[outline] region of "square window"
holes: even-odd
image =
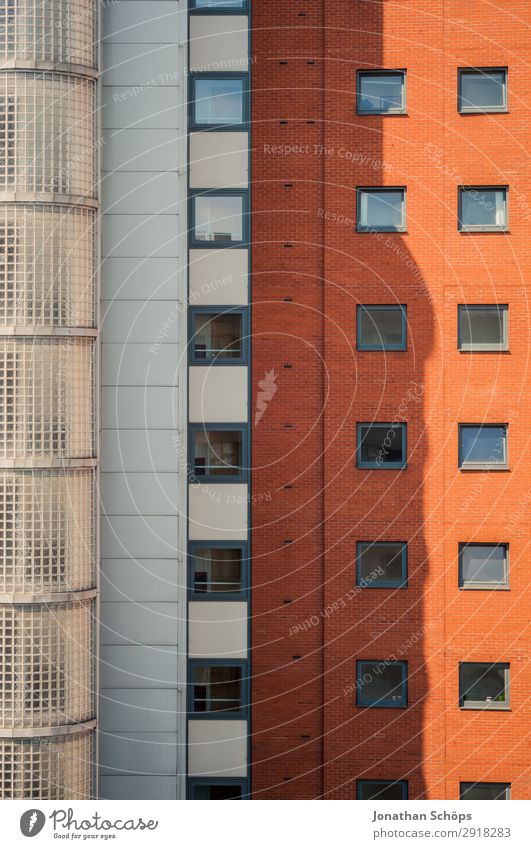
[[[472,68],[458,70],[458,108],[460,112],[465,113],[473,112],[478,113],[507,111],[507,68]]]
[[[357,785],[357,800],[404,800],[408,799],[408,782],[403,780],[394,781],[386,780],[358,780]]]
[[[190,697],[189,712],[196,714],[218,714],[241,715],[244,707],[242,664],[212,663],[212,661],[199,661],[191,664],[189,677]]]
[[[490,544],[460,543],[459,548],[459,585],[464,588],[484,588],[488,589],[508,586],[508,544]]]
[[[244,560],[244,552],[242,544],[226,544],[213,542],[209,544],[197,543],[190,545],[190,590],[193,595],[208,598],[214,595],[229,600],[242,595],[245,590],[244,583],[244,568],[247,564]]]
[[[406,467],[406,424],[393,423],[357,423],[357,468],[386,469],[400,469]]]
[[[407,707],[407,661],[400,661],[374,660],[372,661],[358,661],[356,666],[357,672],[356,690],[358,706],[385,707]]]
[[[191,78],[191,127],[197,129],[219,128],[228,129],[241,128],[246,122],[247,118],[245,111],[246,100],[245,95],[244,77],[235,75],[225,76],[202,75]]]
[[[357,585],[369,588],[402,587],[407,587],[407,543],[401,542],[357,542]]]
[[[203,780],[191,780],[188,798],[194,800],[241,800],[246,794],[246,789],[244,783],[240,781],[227,779],[221,781]]]
[[[357,232],[385,231],[383,232],[405,231],[405,188],[383,188],[357,188]]]
[[[496,305],[458,305],[458,348],[462,351],[502,351],[508,349],[508,304]]]
[[[190,344],[190,361],[199,364],[238,364],[245,361],[246,353],[245,341],[242,337],[243,331],[243,311],[229,310],[220,313],[213,310],[199,309],[191,309]]]
[[[460,782],[460,799],[469,801],[478,800],[506,800],[510,799],[510,783],[472,782]]]
[[[219,247],[225,245],[241,244],[247,240],[246,228],[247,224],[246,196],[242,193],[213,192],[198,194],[193,194],[191,198],[191,215],[192,219],[191,238],[192,245],[198,247]]]
[[[503,709],[509,707],[509,663],[478,663],[464,662],[459,665],[460,681],[460,704],[463,707],[487,709]]]
[[[498,468],[507,469],[507,424],[491,424],[487,425],[475,424],[459,424],[459,468],[464,469],[485,468],[494,469]]]
[[[243,479],[243,462],[244,450],[243,445],[244,433],[243,428],[212,429],[208,427],[199,426],[191,429],[194,438],[190,440],[193,451],[192,466],[193,470],[192,474],[195,478],[215,480],[224,479],[234,481]]]
[[[460,231],[480,232],[505,231],[508,227],[507,204],[507,187],[475,186],[477,187],[459,187],[459,218],[458,225]]]
[[[366,351],[405,350],[407,345],[407,307],[400,305],[357,305],[357,349]]]
[[[405,114],[405,71],[358,71],[357,76],[357,114]]]

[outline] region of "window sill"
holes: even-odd
[[[495,233],[499,233],[506,234],[510,233],[509,227],[461,227],[457,229],[461,234],[468,235],[472,234]]]
[[[460,710],[465,711],[475,710],[478,711],[501,712],[511,712],[511,706],[491,706],[476,704],[478,705],[460,705]]]
[[[464,472],[475,471],[486,471],[507,472],[511,471],[510,467],[507,465],[498,464],[500,465],[476,464],[478,465],[465,465],[459,466],[459,470]]]
[[[505,592],[510,591],[510,586],[504,585],[482,585],[479,584],[475,585],[463,585],[459,586],[459,591],[483,591],[496,592],[500,591]]]
[[[362,227],[358,226],[355,231],[360,234],[367,234],[372,235],[376,233],[398,234],[402,235],[407,233],[407,229],[393,228],[382,228],[371,226]]]
[[[380,118],[381,117],[408,117],[407,111],[392,111],[384,112],[356,110],[355,114],[361,117],[372,117],[372,116]]]
[[[500,114],[505,114],[509,113],[508,107],[494,107],[486,109],[478,108],[468,108],[459,108],[458,113],[462,115],[477,115]]]
[[[458,348],[459,353],[469,354],[470,353],[512,353],[508,347],[496,347],[492,347],[476,348]]]

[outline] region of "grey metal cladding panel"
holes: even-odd
[[[106,215],[102,239],[104,256],[142,257],[153,256],[179,257],[179,219],[177,215],[152,216],[132,215],[119,215]]]
[[[169,44],[145,43],[145,39],[143,44],[124,44],[112,43],[103,45],[102,81],[105,85],[136,86],[139,91],[138,95],[135,88],[130,96],[141,96],[144,88],[151,87],[176,86],[178,82],[178,46],[173,43]]]
[[[173,689],[177,688],[178,672],[178,654],[174,646],[170,647],[141,646],[131,645],[118,645],[116,646],[102,646],[100,652],[101,688],[166,689]]]
[[[101,613],[100,632],[102,645],[142,644],[163,645],[176,645],[176,640],[178,624],[177,617],[177,602],[103,602],[101,606]]]
[[[102,337],[104,342],[121,343],[148,343],[152,345],[156,343],[161,346],[166,343],[178,343],[178,318],[179,306],[175,301],[147,300],[142,301],[132,300],[101,301],[101,316]],[[150,360],[153,368],[157,367],[160,348],[150,354]]]
[[[179,156],[180,144],[178,131],[170,129],[117,129],[115,130],[105,130],[103,134],[103,166],[104,172],[114,171],[118,169],[133,172],[146,171],[177,171],[179,167]]]
[[[104,516],[102,518],[102,556],[109,558],[176,558],[179,552],[178,543],[178,522],[177,517],[154,516],[150,517],[124,516]]]
[[[108,513],[116,515],[159,515],[178,514],[178,493],[179,477],[177,473],[166,474],[140,473],[127,472],[102,473],[100,479],[102,502]]]
[[[106,258],[102,264],[102,298],[118,300],[169,300],[177,298],[179,291],[178,285],[179,265],[174,258],[155,258]]]
[[[102,776],[100,790],[102,799],[113,800],[175,800],[177,796],[177,777],[151,776],[128,776],[115,775],[111,776]]]
[[[179,175],[175,172],[138,172],[118,171],[105,174],[102,184],[102,212],[116,214],[177,214],[179,203]]]
[[[120,601],[126,601],[132,598],[136,600],[158,602],[176,601],[185,589],[177,585],[177,571],[178,565],[176,560],[164,559],[155,560],[151,559],[136,560],[130,559],[103,559],[101,566],[101,596],[103,602]]]
[[[111,732],[115,731],[124,732],[176,732],[178,724],[177,699],[177,693],[171,690],[141,689],[106,689],[101,692],[99,720],[102,731]]]
[[[100,734],[101,750],[100,764],[102,775],[130,773],[144,775],[171,775],[177,773],[177,752],[178,742],[176,733],[138,733],[124,732],[108,733],[104,732]]]
[[[180,352],[178,344],[163,344],[153,353],[153,345],[137,344],[131,344],[128,340],[127,344],[104,344],[102,350],[102,385],[115,386],[120,385],[157,386],[172,386],[176,384]]]
[[[165,43],[178,41],[179,25],[178,15],[186,14],[177,0],[134,0],[130,2],[123,2],[103,4],[103,43]]]
[[[154,471],[177,472],[181,462],[177,445],[178,432],[174,430],[162,430],[152,429],[148,431],[144,429],[132,430],[109,429],[101,432],[101,465],[102,471],[110,471],[149,472]]]
[[[157,129],[172,128],[177,129],[179,125],[179,88],[169,85],[144,88],[139,92],[130,86],[113,86],[103,85],[102,90],[102,123],[103,129],[133,128],[140,129]]]
[[[104,427],[128,429],[145,428],[150,429],[173,428],[176,416],[179,389],[175,387],[102,387],[102,423]]]

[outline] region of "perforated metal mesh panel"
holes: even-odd
[[[88,197],[95,196],[95,131],[94,127],[95,85],[93,81],[63,74],[24,72],[0,72],[0,191],[11,192],[57,193]]]
[[[94,586],[94,476],[92,470],[44,471],[13,471],[1,470],[0,475],[0,593],[42,593],[69,592],[88,589]]]
[[[93,343],[92,339],[76,338],[52,339],[48,338],[18,339],[0,338],[0,459],[33,458],[78,458],[91,457],[93,449]]]
[[[95,61],[96,25],[95,3],[91,0],[0,0],[0,42],[2,49],[0,56],[4,59],[17,59],[52,62],[66,62],[94,68]]]
[[[94,212],[88,209],[49,205],[5,204],[0,207],[0,325],[44,325],[62,327],[94,327],[94,277],[95,273]]]
[[[91,798],[91,788],[93,769],[93,732],[87,732],[74,735],[28,740],[0,740],[0,798],[11,799],[81,799]]]

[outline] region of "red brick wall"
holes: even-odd
[[[253,384],[274,367],[279,387],[253,434],[253,492],[264,499],[253,504],[253,790],[259,798],[354,798],[356,778],[408,778],[411,798],[458,798],[460,781],[510,781],[513,798],[530,798],[528,725],[529,661],[528,543],[531,506],[531,483],[527,463],[531,415],[529,395],[528,235],[531,223],[526,147],[529,141],[522,4],[423,0],[376,2],[338,0],[264,3],[253,0]],[[409,661],[409,709],[359,709],[347,685],[355,681],[355,659],[381,659],[393,654]],[[381,539],[409,540],[409,586],[407,590],[366,590],[352,597],[356,540]],[[355,422],[394,420],[404,402],[408,427],[408,469],[402,472],[355,469]],[[498,714],[458,709],[458,664],[460,660],[511,662],[511,711]],[[510,354],[462,354],[456,347],[457,303],[508,302]],[[457,422],[509,421],[509,473],[460,472],[457,468]],[[464,541],[510,542],[510,592],[457,590],[457,544]],[[355,319],[357,303],[403,303],[408,305],[408,351],[384,354],[355,351]],[[457,67],[509,65],[509,114],[462,117],[456,109]],[[356,185],[407,185],[407,234],[358,235],[354,229]],[[509,234],[464,235],[457,232],[457,185],[509,185]],[[407,117],[357,117],[355,113],[355,69],[372,67],[407,68]],[[268,145],[302,146],[296,153],[274,153]],[[315,624],[305,630],[295,628],[313,615]]]

